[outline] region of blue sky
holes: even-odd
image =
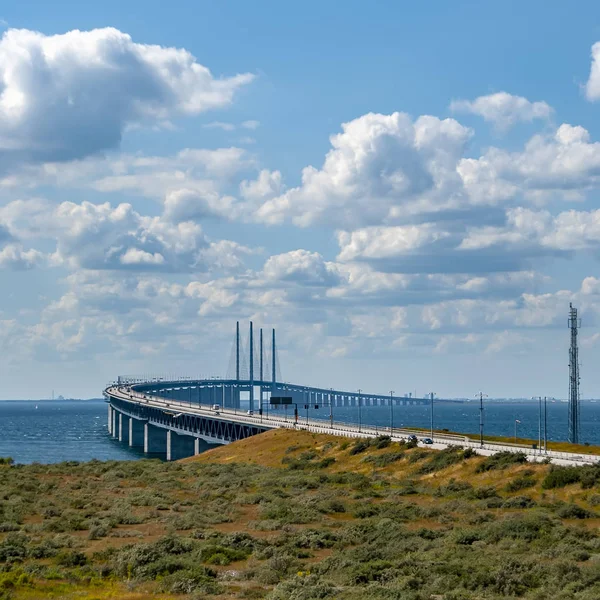
[[[567,395],[568,302],[581,308],[582,395],[598,396],[600,285],[600,143],[600,45],[600,9],[595,2],[579,2],[575,9],[561,2],[424,2],[412,5],[393,2],[107,2],[99,3],[26,1],[3,3],[0,48],[0,280],[4,292],[0,307],[2,397],[45,397],[53,389],[66,395],[91,396],[117,374],[171,373],[225,375],[236,319],[278,329],[284,380],[381,392],[436,392],[441,396],[469,396],[482,389],[491,396]]]

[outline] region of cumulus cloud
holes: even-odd
[[[283,190],[282,176],[279,171],[270,171],[267,169],[262,169],[255,180],[243,180],[240,185],[240,192],[242,197],[250,201],[263,200],[270,199],[280,194]]]
[[[120,270],[178,272],[201,272],[214,269],[240,268],[241,256],[252,251],[235,242],[211,241],[204,233],[200,225],[190,220],[174,222],[162,216],[152,217],[141,215],[130,204],[122,203],[114,207],[109,203],[96,204],[89,202],[76,203],[64,202],[56,206],[40,201],[15,201],[0,209],[0,218],[10,235],[20,239],[56,239],[56,247],[50,258],[54,264],[93,270]],[[37,254],[21,252],[21,261],[34,262],[40,258]],[[17,256],[13,249],[7,258]]]
[[[503,92],[493,94],[479,97],[472,101],[462,100],[453,100],[449,108],[453,111],[471,113],[482,117],[485,121],[492,122],[498,129],[505,130],[513,126],[518,122],[530,122],[536,119],[549,119],[554,111],[545,101],[531,102],[526,98]]]
[[[290,218],[298,226],[306,226],[318,223],[333,223],[340,225],[374,224],[393,216],[420,210],[433,210],[453,205],[453,196],[461,182],[456,172],[456,165],[472,132],[452,119],[441,120],[431,116],[422,116],[413,122],[408,115],[401,113],[386,115],[370,113],[342,125],[343,132],[331,137],[332,148],[328,153],[322,168],[306,167],[302,174],[302,185],[264,203],[257,213],[257,218],[268,223],[280,223]]]
[[[600,42],[596,42],[592,47],[591,52],[592,60],[590,74],[585,87],[586,98],[591,101],[596,101],[600,99]]]
[[[8,244],[0,249],[0,268],[8,268],[16,270],[25,270],[30,269],[40,264],[45,258],[44,254],[34,249],[24,250],[20,244]]]
[[[579,251],[600,252],[600,210],[583,211],[571,210],[554,215],[548,211],[517,207],[506,209],[504,223],[499,226],[489,226],[465,223],[457,227],[449,227],[443,222],[421,224],[409,226],[386,226],[362,228],[352,231],[338,231],[337,236],[340,249],[338,260],[345,262],[366,262],[379,270],[401,273],[486,273],[518,271],[532,266],[536,259],[544,257],[568,257]]]
[[[164,205],[164,214],[166,219],[174,222],[195,221],[210,217],[215,217],[228,219],[232,219],[236,217],[239,211],[235,198],[231,196],[222,196],[218,193],[214,191],[207,191],[203,193],[198,191],[185,189],[178,189],[167,194]]]
[[[126,128],[139,124],[160,122],[179,115],[192,115],[229,104],[238,89],[253,80],[251,73],[217,79],[186,50],[133,42],[130,36],[113,28],[85,31],[74,30],[64,34],[48,36],[34,31],[10,29],[4,33],[0,41],[0,155],[4,162],[36,162],[73,160],[117,147]]]
[[[563,199],[570,200],[577,199],[581,193],[600,186],[600,143],[590,141],[589,132],[583,127],[563,124],[551,135],[535,135],[527,143],[522,152],[510,152],[497,148],[491,148],[479,159],[465,158],[460,161],[457,168],[466,189],[474,203],[483,203],[502,202],[519,195],[532,200],[542,200],[550,194],[557,195]]]
[[[308,285],[333,285],[339,280],[339,276],[333,263],[327,263],[319,252],[312,252],[302,249],[272,256],[266,261],[263,270],[264,277],[268,280],[303,284]]]

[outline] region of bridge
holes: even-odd
[[[271,331],[271,345],[267,352],[264,342],[263,329],[259,329],[259,343],[255,345],[254,324],[250,322],[249,333],[244,349],[238,321],[233,346],[228,378],[178,379],[151,378],[141,379],[119,376],[116,382],[105,389],[104,394],[109,403],[109,431],[113,437],[134,447],[143,448],[146,454],[165,454],[167,459],[197,453],[210,444],[222,444],[253,435],[274,427],[297,424],[301,414],[310,422],[309,413],[329,411],[329,424],[333,426],[335,407],[356,407],[360,416],[363,409],[372,406],[394,406],[429,403],[430,399],[413,397],[410,393],[400,396],[365,393],[361,390],[353,392],[282,382],[280,374],[275,329]],[[287,404],[272,405],[272,399],[284,397]],[[323,420],[313,419],[317,426]]]
[[[254,351],[252,323],[249,338],[249,369],[245,378],[238,323],[236,329],[235,378],[173,379],[155,378],[139,379],[120,377],[103,391],[108,404],[108,432],[115,439],[149,455],[156,455],[172,460],[197,454],[214,444],[226,444],[277,428],[291,428],[351,437],[371,437],[384,434],[398,440],[416,432],[394,427],[394,407],[413,403],[422,404],[432,402],[433,398],[414,398],[407,394],[402,397],[336,390],[277,381],[277,358],[274,329],[272,335],[270,380],[265,380],[262,330],[260,337],[259,379],[254,379]],[[534,457],[547,458],[567,464],[589,464],[599,457],[581,456],[563,452],[549,452],[527,447],[487,442],[483,445],[464,436],[435,433],[432,447],[442,448],[454,444],[475,447],[483,454],[496,452],[503,449],[524,451]],[[390,424],[385,427],[364,426],[361,419],[362,410],[368,406],[390,406]],[[348,406],[357,407],[358,423],[342,423],[335,419],[335,408]],[[324,418],[314,418],[318,410]]]

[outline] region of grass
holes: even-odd
[[[31,600],[39,598],[138,600],[142,598],[311,600],[318,599],[495,600],[501,598],[597,600],[600,596],[600,530],[600,478],[595,467],[566,468],[523,462],[518,455],[476,456],[457,447],[442,451],[411,447],[383,438],[353,441],[301,431],[274,430],[173,464],[156,461],[67,463],[55,465],[0,465],[0,599]]]

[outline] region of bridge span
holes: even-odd
[[[278,394],[301,394],[301,398],[311,398],[329,408],[329,419],[310,418],[310,409],[316,405],[294,403],[292,410],[284,412],[280,407],[276,410],[243,410],[240,405],[240,392],[249,386],[249,381],[208,379],[196,380],[118,382],[104,389],[104,395],[108,403],[108,431],[113,438],[134,448],[143,449],[145,454],[161,456],[169,461],[198,454],[213,444],[226,444],[277,428],[299,429],[354,438],[387,435],[398,441],[418,431],[394,427],[391,421],[389,427],[376,427],[353,423],[341,423],[334,420],[333,406],[337,400],[339,406],[346,406],[346,395],[355,397],[360,408],[362,401],[392,400],[391,415],[395,404],[430,400],[352,394],[302,386],[282,385],[275,388]],[[436,432],[429,447],[439,449],[452,445],[476,448],[479,454],[489,455],[502,450],[521,451],[527,454],[530,460],[549,460],[559,464],[589,464],[598,461],[597,456],[550,451],[512,444],[490,442],[480,443],[465,436]],[[261,407],[270,405],[270,398],[263,400],[264,391],[260,389]],[[270,386],[268,396],[274,392]]]

